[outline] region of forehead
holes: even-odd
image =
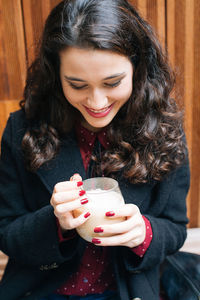
[[[74,76],[78,76],[79,78],[83,78],[87,77],[92,79],[94,77],[105,78],[110,76],[115,73],[126,72],[132,72],[132,65],[130,61],[126,56],[113,52],[105,50],[86,49],[72,48],[73,47],[63,50],[60,54],[60,65],[61,73],[64,73],[64,75]]]

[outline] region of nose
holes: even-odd
[[[88,101],[88,106],[93,109],[99,110],[102,109],[108,105],[108,99],[104,92],[98,89],[94,89],[88,96],[87,103]]]

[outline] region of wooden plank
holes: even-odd
[[[165,47],[165,0],[130,0],[132,1],[128,1],[135,6],[138,10],[142,17],[148,21],[154,29],[164,49]]]
[[[191,18],[194,14],[194,0],[190,1],[186,1],[185,6],[185,41],[184,45],[185,49],[184,64],[185,68],[184,77],[184,89],[185,93],[183,98],[185,110],[185,129],[188,145],[190,162],[193,158],[193,149],[192,145],[193,133],[193,125],[194,127],[193,120],[193,91],[194,85],[193,87],[194,73],[194,55],[190,55],[194,50],[194,24],[191,20]],[[194,175],[192,169],[192,176],[191,187],[190,192],[188,196],[188,214],[190,218],[190,227],[197,226],[198,222],[196,218],[197,218],[197,213],[193,214],[192,209],[192,197],[193,183],[193,179]]]
[[[38,51],[38,47],[40,43],[41,36],[46,19],[51,9],[57,5],[62,0],[47,0],[43,1],[33,0],[22,0],[24,17],[25,30],[26,44],[28,59],[29,66],[36,56]]]
[[[21,6],[21,0],[0,0],[0,10],[1,14],[0,23],[0,45],[1,43],[0,52],[0,100],[22,98],[24,82],[25,82],[26,62],[23,22]]]
[[[173,0],[167,0],[167,48],[168,46],[169,57],[173,64],[173,67],[176,73],[176,86],[174,95],[175,95],[176,100],[179,104],[181,106],[185,105],[184,100],[184,92],[186,92],[185,87],[185,79],[184,75],[185,69],[185,63],[184,63],[186,55],[185,50],[186,35],[185,34],[185,0],[183,1],[178,0],[178,3]],[[186,132],[189,150],[191,156],[191,148],[190,133]],[[189,202],[190,196],[188,196],[188,214],[190,217],[190,207]],[[188,126],[185,126],[187,131]],[[187,114],[190,112],[187,110]],[[190,121],[187,119],[187,123]]]
[[[199,66],[200,56],[200,43],[198,38],[196,38],[200,33],[200,22],[199,18],[200,8],[200,1],[194,0],[167,0],[167,45],[170,58],[176,71],[176,82],[175,97],[178,102],[184,106],[185,114],[185,129],[188,145],[191,170],[191,185],[189,194],[187,199],[188,207],[188,215],[190,220],[189,227],[200,227],[200,167],[199,145],[200,137],[200,88],[199,84],[200,80],[200,70]]]
[[[13,112],[19,109],[19,101],[15,100],[6,100],[4,101],[0,101],[0,140],[8,118],[11,112]]]
[[[190,20],[193,24],[194,31],[193,38],[193,42],[191,39],[190,41],[193,45],[193,49],[191,49],[190,55],[194,56],[193,69],[193,87],[192,112],[193,125],[192,132],[192,162],[191,160],[192,166],[192,175],[191,198],[191,215],[195,216],[191,223],[192,226],[200,226],[200,157],[199,153],[200,147],[200,37],[200,17],[199,19],[200,11],[200,0],[193,0],[194,4],[194,14]]]

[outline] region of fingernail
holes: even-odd
[[[107,211],[105,215],[108,217],[114,216],[116,214],[112,211],[109,211],[108,213]]]
[[[94,228],[94,232],[96,233],[100,233],[104,231],[103,228],[99,227],[95,227],[97,228]]]
[[[80,190],[82,191],[79,191],[79,196],[83,196],[86,192],[84,190]]]
[[[82,181],[78,181],[77,183],[77,187],[79,187],[83,185],[83,182]]]
[[[86,218],[88,218],[90,215],[90,213],[88,212],[83,216]]]
[[[100,244],[101,242],[101,240],[96,238],[93,238],[92,241],[92,243],[96,244]]]
[[[88,199],[86,198],[85,198],[80,201],[82,205],[88,203]]]

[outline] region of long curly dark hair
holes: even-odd
[[[162,49],[150,25],[142,19],[134,7],[125,0],[64,0],[54,8],[47,19],[42,37],[40,49],[38,56],[29,69],[24,94],[24,100],[21,104],[29,121],[29,127],[23,139],[22,145],[28,169],[35,172],[41,165],[55,157],[59,150],[62,136],[71,130],[79,113],[64,97],[59,76],[59,52],[68,47],[77,47],[87,49],[96,49],[107,50],[122,54],[129,58],[133,65],[134,70],[133,79],[133,90],[130,98],[119,111],[108,127],[108,135],[110,146],[103,154],[101,158],[101,168],[106,176],[122,171],[124,177],[129,179],[133,183],[144,183],[151,179],[160,180],[169,172],[182,163],[185,157],[186,147],[183,136],[182,121],[183,117],[174,100],[169,97],[174,85],[174,76],[169,66],[166,54]]]

